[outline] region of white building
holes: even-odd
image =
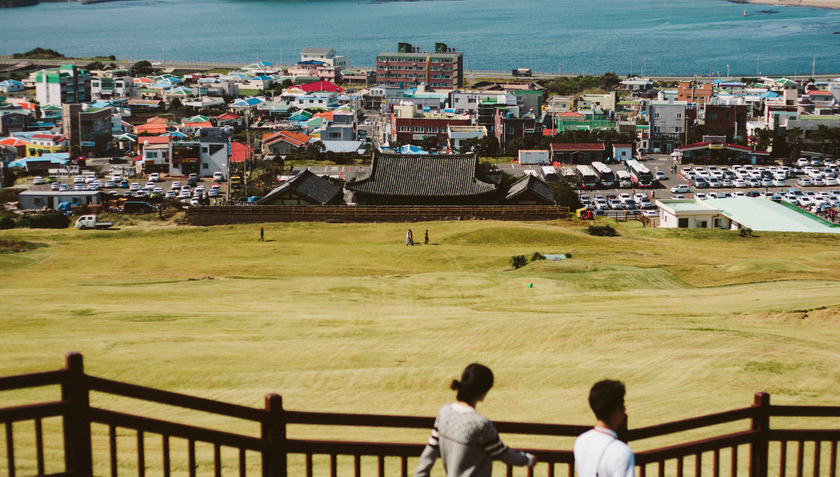
[[[698,200],[657,200],[656,204],[660,211],[660,227],[669,228],[692,228],[737,230],[748,228],[754,231],[779,232],[840,233],[840,228],[803,210],[786,206],[769,199],[759,198],[737,197],[733,198]]]
[[[36,98],[40,106],[51,105],[60,107],[65,103],[83,103],[91,101],[90,89],[91,85],[91,74],[86,70],[80,69],[73,65],[67,64],[55,69],[45,69],[33,74],[35,80]]]
[[[317,61],[322,62],[327,66],[343,68],[347,66],[347,56],[337,56],[335,51],[330,48],[323,48],[305,47],[300,54],[301,62],[312,61]]]

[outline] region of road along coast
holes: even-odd
[[[732,3],[745,4],[751,4],[770,5],[782,7],[788,6],[813,8],[836,9],[840,9],[840,0],[728,0]]]

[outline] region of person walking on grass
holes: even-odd
[[[533,455],[512,450],[502,442],[492,422],[477,412],[475,408],[478,402],[483,401],[493,384],[494,379],[492,371],[482,364],[472,363],[464,370],[460,380],[453,380],[450,387],[457,392],[455,403],[447,404],[442,407],[437,415],[431,435],[421,457],[415,477],[428,477],[437,459],[441,457],[447,477],[490,477],[492,473],[492,460],[500,460],[508,465],[533,467],[538,461]]]
[[[260,227],[260,237],[258,241],[264,241],[264,228],[262,227]]]
[[[579,477],[635,477],[634,454],[627,444],[618,439],[617,432],[626,421],[627,417],[624,403],[625,387],[620,381],[602,380],[592,386],[589,396],[589,403],[597,419],[594,428],[579,436],[574,445],[575,466]]]
[[[428,245],[429,243],[429,238],[428,229],[425,230],[424,245]]]
[[[412,245],[411,246],[415,245],[414,244],[413,239],[413,234],[411,230],[412,229],[408,229],[406,235],[406,246]]]

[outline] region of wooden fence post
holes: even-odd
[[[77,352],[71,352],[66,354],[66,369],[68,373],[67,378],[61,386],[62,401],[69,403],[69,408],[63,417],[63,425],[66,473],[75,477],[89,477],[93,474],[92,467],[91,436],[89,410],[89,390],[85,379],[83,363],[83,356]]]
[[[263,477],[287,477],[287,471],[286,419],[281,396],[277,394],[268,394],[265,398],[265,407],[268,414],[266,421],[262,423],[262,428],[261,430],[262,438],[267,445],[267,449],[262,458]]]
[[[751,430],[757,431],[755,440],[751,447],[750,462],[750,477],[766,477],[768,472],[768,463],[769,443],[767,435],[770,428],[770,395],[765,392],[759,392],[754,395],[754,402],[753,407],[756,408],[756,416],[752,419]]]

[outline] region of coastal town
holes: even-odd
[[[142,61],[119,67],[112,57],[42,68],[21,58],[2,60],[0,122],[3,186],[15,196],[4,195],[10,213],[124,211],[127,204],[149,212],[167,207],[194,208],[216,205],[522,205],[563,206],[584,219],[599,215],[644,217],[652,226],[833,232],[840,196],[836,158],[840,153],[840,79],[708,76],[666,80],[636,76],[538,77],[527,67],[469,80],[462,52],[443,43],[422,46],[399,42],[393,51],[377,54],[375,68],[355,69],[333,48],[304,48],[296,65],[281,66],[262,61],[230,69],[181,70],[164,64]],[[777,209],[744,205],[746,198],[760,198],[777,205]],[[52,50],[36,49],[32,55],[60,55]]]

